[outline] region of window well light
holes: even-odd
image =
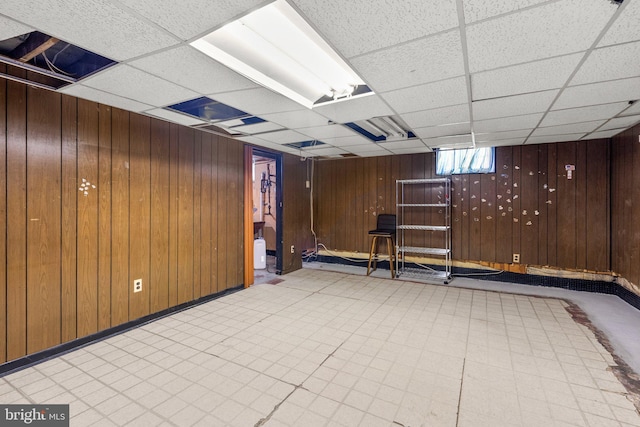
[[[322,99],[336,100],[347,99],[363,92],[358,87],[366,86],[362,80],[346,63],[311,27],[285,0],[278,0],[222,27],[191,43],[193,47],[248,78],[285,96],[309,108]],[[366,94],[372,93],[367,89]]]

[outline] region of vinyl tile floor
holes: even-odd
[[[70,403],[71,426],[406,426],[640,426],[640,417],[636,409],[637,391],[616,377],[616,360],[592,329],[571,317],[576,305],[561,298],[524,295],[509,292],[420,283],[318,269],[306,268],[284,276],[278,285],[261,284],[160,319],[0,378],[0,403]]]

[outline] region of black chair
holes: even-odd
[[[394,278],[394,273],[395,247],[394,243],[396,232],[396,215],[390,214],[380,214],[377,218],[377,225],[375,230],[371,230],[367,233],[373,237],[369,257],[367,272],[367,276],[377,268],[378,254],[378,238],[385,238],[387,245],[390,265],[391,277]],[[373,260],[373,270],[371,268]]]

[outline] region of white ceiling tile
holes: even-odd
[[[400,155],[407,154],[411,154],[424,153],[431,152],[434,150],[424,145],[422,147],[410,148],[403,148],[391,149],[390,151],[394,154]]]
[[[639,122],[640,122],[640,115],[636,115],[634,116],[627,116],[618,118],[614,118],[608,121],[605,125],[598,129],[598,131],[602,131],[614,129],[628,128],[633,126]]]
[[[51,0],[46,2],[46,6],[38,7],[32,3],[18,0],[2,0],[2,13],[33,26],[45,33],[112,59],[122,61],[177,44],[178,40],[155,26],[129,13],[109,2],[97,0]]]
[[[556,89],[551,91],[539,92],[498,98],[478,101],[472,103],[474,120],[481,120],[535,113],[545,112],[550,106],[558,92]],[[475,132],[479,130],[474,128]]]
[[[631,115],[640,114],[640,102],[635,101],[631,106],[630,106],[628,102],[624,104],[626,104],[627,109],[620,113],[620,116],[626,116]]]
[[[640,2],[634,0],[624,2],[624,8],[621,13],[607,32],[600,42],[599,46],[611,45],[631,41],[640,40],[640,27],[637,22],[640,22]]]
[[[139,112],[151,109],[153,105],[146,104],[127,98],[77,84],[58,89],[59,92],[107,105],[113,106],[119,108],[129,111]]]
[[[474,132],[481,133],[491,133],[505,131],[528,129],[534,128],[542,117],[542,112],[537,114],[532,114],[519,116],[507,117],[496,119],[477,121],[474,122]]]
[[[462,146],[471,146],[473,142],[471,136],[472,135],[461,135],[459,136],[441,137],[435,138],[423,139],[423,141],[428,147],[432,148],[437,148],[459,146],[462,148]]]
[[[524,129],[512,131],[499,132],[489,133],[475,133],[476,142],[488,142],[504,140],[516,140],[520,139],[523,141],[531,132],[533,128],[529,129]]]
[[[580,53],[547,59],[471,74],[473,100],[478,100],[531,92],[535,92],[549,89],[562,88],[584,54]]]
[[[200,96],[196,92],[186,89],[142,71],[126,65],[116,65],[96,75],[87,78],[82,81],[84,85],[115,94],[124,97],[129,97],[158,107],[172,104]]]
[[[359,145],[364,145],[373,144],[373,142],[363,136],[356,134],[352,134],[354,135],[344,137],[332,138],[319,138],[324,142],[333,145],[333,146],[344,147]]]
[[[34,30],[30,27],[22,24],[10,19],[0,16],[0,40],[4,40],[30,32]]]
[[[320,2],[316,0],[293,0],[300,10],[330,42],[347,58],[367,52],[440,32],[458,26],[458,19],[455,1],[437,2],[418,0],[407,0],[399,1],[387,0],[371,2],[370,0],[324,0]]]
[[[561,135],[566,134],[587,133],[593,131],[606,122],[603,120],[599,120],[597,121],[593,121],[560,125],[547,127],[540,127],[534,130],[531,136]]]
[[[465,22],[470,23],[515,11],[549,1],[550,0],[493,0],[489,2],[485,0],[463,0]]]
[[[326,125],[328,121],[325,117],[318,114],[311,110],[303,109],[305,110],[294,111],[283,113],[262,114],[260,117],[271,122],[280,124],[281,125],[293,129],[306,128],[316,126]]]
[[[594,132],[583,137],[582,140],[602,139],[606,139],[611,138],[620,133],[624,131],[626,129],[613,129],[611,130]]]
[[[467,104],[462,104],[448,107],[405,113],[399,116],[412,128],[416,128],[447,124],[469,122],[470,118],[469,113],[469,108]]]
[[[478,141],[476,138],[476,147],[488,147],[509,146],[522,145],[526,138],[522,137],[523,138],[513,138],[501,140],[487,141]]]
[[[354,58],[351,62],[357,72],[369,85],[374,91],[383,92],[435,81],[462,75],[465,73],[459,29],[455,30],[374,52]]]
[[[181,46],[133,61],[128,64],[132,66],[190,89],[203,94],[211,94],[259,87],[256,84],[219,63],[209,58],[190,46]]]
[[[263,122],[247,125],[242,126],[235,129],[236,131],[248,134],[254,134],[284,129],[281,125],[274,123],[268,122]]]
[[[470,71],[475,72],[586,50],[590,47],[617,8],[606,1],[564,0],[559,2],[552,2],[516,13],[470,25],[466,29]]]
[[[549,111],[541,123],[541,126],[552,126],[594,120],[607,119],[616,115],[629,105],[625,102],[606,104],[575,108]]]
[[[421,138],[431,138],[443,136],[451,136],[463,134],[470,134],[471,130],[470,123],[460,123],[458,124],[444,125],[431,127],[419,128],[414,128],[413,130],[416,135]]]
[[[377,144],[372,144],[352,146],[345,148],[348,152],[364,157],[373,156],[378,156],[387,155],[391,154],[390,151],[381,146]]]
[[[260,116],[261,114],[274,113],[299,110],[301,105],[279,94],[277,94],[266,88],[258,87],[260,88],[213,94],[210,98],[251,114]]]
[[[569,84],[574,85],[626,78],[632,77],[636,77],[640,75],[640,42],[635,42],[621,45],[613,46],[597,49],[592,52]]]
[[[306,155],[313,156],[326,156],[346,154],[348,152],[336,147],[328,146],[322,145],[324,146],[320,146],[312,148],[306,148],[301,151]]]
[[[467,91],[466,82],[464,76],[455,78],[413,87],[387,92],[381,95],[398,114],[424,110],[455,105],[463,103],[467,101]]]
[[[187,126],[192,126],[207,123],[189,116],[159,108],[150,110],[144,112],[147,114],[164,119],[172,122],[181,124]]]
[[[560,109],[610,103],[623,101],[636,100],[640,98],[640,77],[627,79],[576,86],[569,87],[563,90],[559,98],[555,103],[553,109]]]
[[[425,144],[420,139],[416,138],[404,140],[403,141],[381,142],[379,144],[386,149],[392,151],[399,149],[408,149],[425,148]]]
[[[528,145],[546,143],[562,142],[573,141],[577,141],[585,135],[585,133],[576,133],[574,134],[554,135],[536,136],[532,136],[527,139],[526,144]]]
[[[178,2],[171,0],[121,0],[122,3],[184,40],[189,39],[204,32],[209,32],[213,29],[236,18],[247,10],[254,8],[264,3],[264,0],[217,0],[213,2],[206,0],[182,0]]]
[[[373,117],[393,115],[394,111],[385,104],[379,96],[375,95],[360,97],[347,100],[322,106],[314,107],[313,111],[318,113],[337,123],[345,123],[368,119]]]
[[[348,127],[336,124],[327,125],[297,129],[300,132],[311,137],[323,140],[325,138],[336,138],[343,137],[354,136],[354,131],[349,128]]]
[[[260,138],[273,143],[284,144],[309,140],[307,136],[291,130],[284,130],[261,134]]]

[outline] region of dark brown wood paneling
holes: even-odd
[[[171,123],[170,128],[170,144],[169,189],[170,198],[169,207],[169,234],[168,238],[169,244],[169,306],[174,306],[178,304],[178,295],[179,281],[178,276],[179,272],[178,251],[179,253],[178,244],[179,204],[180,196],[178,183],[179,179],[180,160],[179,155],[179,126]]]
[[[62,124],[61,128],[62,136],[62,224],[62,252],[61,275],[62,284],[61,307],[61,341],[66,342],[77,338],[77,259],[76,255],[77,249],[77,199],[80,195],[77,174],[77,99],[67,96],[62,96]]]
[[[557,171],[558,178],[557,187],[558,197],[557,199],[558,213],[562,213],[557,216],[557,230],[558,238],[557,242],[558,254],[557,253],[558,265],[570,268],[575,268],[576,264],[576,193],[576,171],[573,170],[572,179],[568,179],[568,175],[565,169],[565,165],[576,165],[576,143],[564,143],[558,144]]]
[[[243,284],[244,280],[244,237],[243,230],[244,188],[244,149],[242,144],[236,143],[230,141],[233,155],[231,162],[233,173],[234,171],[232,184],[234,208],[234,219],[236,233],[232,241],[231,251],[235,251],[235,256],[232,265],[232,270],[234,273],[233,280],[229,285],[235,287]]]
[[[586,167],[587,195],[586,215],[587,245],[587,251],[586,268],[594,270],[607,271],[611,269],[609,261],[610,245],[610,213],[609,209],[610,203],[610,171],[609,167],[602,167],[603,163],[610,165],[609,141],[605,139],[588,141],[587,163]]]
[[[7,244],[7,321],[7,360],[18,358],[27,354],[27,294],[26,290],[27,274],[27,231],[26,227],[27,213],[27,197],[26,193],[27,185],[27,94],[26,86],[10,81],[7,84]]]
[[[201,275],[202,253],[201,249],[202,241],[202,219],[201,204],[202,199],[201,195],[202,181],[202,133],[198,132],[195,135],[194,147],[195,151],[194,156],[194,185],[193,196],[194,222],[193,226],[194,246],[194,252],[193,256],[194,260],[193,277],[193,300],[202,297],[201,282]]]
[[[151,236],[150,225],[151,210],[150,193],[151,177],[150,118],[138,115],[132,115],[130,121],[130,163],[130,181],[129,185],[130,193],[129,215],[130,231],[129,246],[130,250],[129,273],[129,317],[131,321],[149,314],[150,300],[150,240]],[[133,284],[135,280],[142,280],[142,291],[133,293]]]
[[[520,209],[521,251],[520,258],[521,263],[528,264],[539,265],[538,252],[538,240],[539,234],[538,230],[539,204],[538,178],[539,166],[538,145],[528,145],[521,148],[521,161],[519,191]]]
[[[507,206],[511,207],[513,212],[512,235],[512,250],[514,254],[521,254],[522,250],[522,244],[521,240],[522,234],[522,215],[520,194],[520,190],[522,170],[522,146],[517,146],[512,148],[512,154],[513,168],[511,172],[513,177],[511,187],[506,190],[507,196]]]
[[[61,315],[60,311],[61,295],[60,273],[61,253],[61,136],[60,132],[61,112],[60,94],[29,87],[27,93],[27,192],[27,353],[33,353],[59,344],[61,340]]]
[[[538,244],[538,261],[540,265],[548,265],[548,223],[549,219],[547,211],[547,206],[546,202],[548,193],[548,144],[543,144],[538,146],[538,205],[535,213],[538,223],[538,234],[537,238]]]
[[[219,197],[220,188],[219,185],[219,137],[215,135],[211,137],[211,167],[210,171],[211,177],[211,199],[210,203],[211,219],[211,257],[210,286],[210,293],[216,293],[220,291],[219,286],[219,278],[220,266],[219,255],[220,250],[219,245],[219,236],[222,226],[219,226],[220,218],[220,211],[224,202],[224,198]]]
[[[111,156],[111,107],[100,104],[99,119],[98,177],[97,189],[99,214],[98,221],[98,330],[104,330],[111,326],[111,223],[112,198],[111,187],[111,173],[112,169]]]
[[[217,288],[219,292],[228,289],[227,263],[232,255],[228,249],[228,233],[227,226],[230,217],[229,212],[229,177],[230,173],[228,163],[228,145],[225,140],[219,139],[218,144],[217,170],[218,174],[217,185],[217,261]]]
[[[212,164],[212,135],[208,134],[204,134],[202,140],[202,171],[201,194],[201,257],[202,261],[201,266],[201,291],[202,295],[208,295],[212,293],[211,288],[211,273],[213,265],[212,255],[212,190],[214,182],[212,176],[213,165]]]
[[[586,218],[587,202],[587,183],[586,174],[588,173],[587,166],[587,152],[588,142],[583,143],[576,143],[576,157],[575,170],[572,174],[575,181],[575,208],[576,216],[575,220],[576,236],[576,261],[575,268],[580,269],[587,269],[586,261],[587,257],[588,234]]]
[[[77,281],[78,315],[77,328],[79,336],[85,336],[97,332],[98,328],[98,255],[98,207],[99,197],[98,182],[99,108],[97,103],[79,99],[78,104],[78,184],[80,189],[78,198],[77,235]]]
[[[470,218],[469,229],[469,259],[472,260],[477,261],[482,259],[481,249],[482,245],[481,224],[481,206],[482,202],[481,183],[480,175],[468,175],[469,184],[468,186],[470,193],[470,209],[469,214]]]
[[[514,168],[513,159],[513,151],[512,147],[497,147],[496,150],[496,248],[496,256],[495,261],[501,263],[511,263],[513,251],[513,209],[510,192],[512,188],[513,180],[512,172]]]
[[[194,196],[194,153],[195,147],[193,130],[181,127],[179,131],[178,156],[179,157],[178,172],[178,265],[178,304],[193,300],[194,259],[194,208],[193,204]]]
[[[558,166],[557,161],[557,144],[550,144],[548,147],[548,177],[546,189],[547,193],[546,199],[544,202],[546,206],[546,214],[548,219],[547,228],[548,226],[547,252],[548,256],[547,265],[558,266],[558,258],[557,231],[558,227],[557,216],[558,213],[557,200]],[[541,207],[545,206],[541,202]]]
[[[150,311],[155,312],[169,308],[169,230],[170,158],[169,123],[158,120],[152,120],[151,125],[151,229],[151,266],[149,274]]]
[[[481,184],[481,211],[480,215],[481,221],[481,250],[480,259],[485,260],[487,259],[496,260],[496,226],[497,222],[496,213],[497,193],[496,182],[496,174],[484,174],[480,176]]]
[[[6,244],[7,230],[6,226],[7,222],[7,201],[6,197],[7,183],[7,138],[7,114],[7,81],[2,79],[0,82],[0,260],[7,260]],[[4,363],[7,359],[7,284],[6,279],[7,277],[6,262],[0,261],[0,363]]]
[[[129,320],[129,293],[132,286],[129,282],[129,238],[130,234],[129,213],[129,182],[130,178],[129,155],[129,112],[114,108],[112,112],[112,208],[111,216],[112,220],[112,272],[111,295],[111,325],[113,326],[121,324]]]

